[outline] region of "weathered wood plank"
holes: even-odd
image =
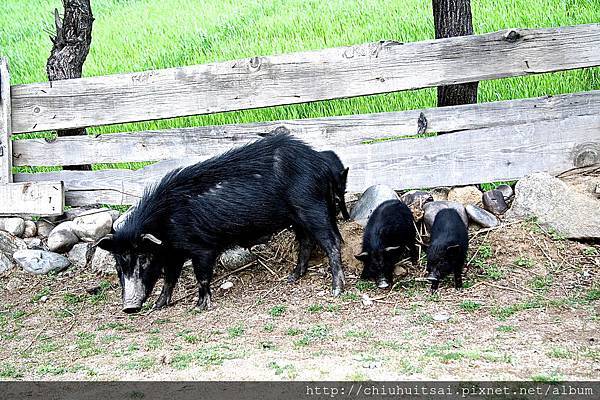
[[[62,215],[64,207],[64,187],[62,182],[50,181],[34,182],[12,183],[0,185],[0,215],[17,215],[21,214],[30,215],[49,216]]]
[[[11,113],[10,78],[7,58],[0,58],[0,186],[12,182],[12,150],[11,135],[12,131],[11,126]]]
[[[17,133],[81,127],[194,115],[375,94],[404,90],[595,66],[600,65],[600,23],[576,26],[544,29],[515,29],[486,34],[403,44],[390,41],[301,53],[253,58],[219,63],[118,75],[12,86],[13,132]]]
[[[597,114],[600,109],[600,91],[589,92],[539,98],[485,103],[480,104],[373,114],[246,124],[202,127],[81,137],[62,137],[50,142],[44,139],[21,140],[13,142],[14,166],[44,166],[147,161],[157,161],[176,158],[193,157],[207,158],[225,151],[230,148],[253,140],[281,126],[287,128],[291,133],[317,148],[339,147],[393,136],[418,134],[418,118],[422,112],[428,122],[426,132],[471,130],[505,125],[512,125],[577,116]]]
[[[561,172],[583,162],[595,162],[590,155],[600,155],[600,115],[584,116],[516,125],[470,130],[429,138],[409,139],[333,148],[349,168],[348,192],[360,192],[372,184],[385,183],[397,189],[467,184],[502,180],[516,179],[535,171]],[[108,170],[91,172],[67,171],[37,174],[16,174],[16,181],[39,180],[65,180],[67,201],[70,205],[81,205],[99,202],[113,204],[132,204],[140,197],[146,184],[155,182],[168,171],[175,167],[194,163],[198,158],[190,157],[182,160],[163,161],[137,171],[123,170]]]

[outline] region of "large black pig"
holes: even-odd
[[[393,283],[393,273],[395,266],[407,252],[410,256],[412,263],[416,264],[418,260],[418,250],[416,246],[416,230],[412,213],[406,205],[398,200],[388,200],[379,205],[372,213],[367,223],[363,236],[362,252],[354,256],[363,263],[362,279],[374,279],[379,287],[384,289]]]
[[[123,308],[124,312],[137,312],[150,294],[162,271],[164,275],[164,287],[154,307],[159,308],[168,304],[184,263],[187,259],[191,259],[199,287],[198,307],[205,310],[210,304],[210,284],[217,255],[235,245],[249,247],[258,239],[292,226],[300,243],[298,261],[289,279],[293,282],[305,274],[310,253],[315,244],[319,244],[327,254],[333,278],[332,295],[339,295],[343,289],[344,281],[340,254],[341,236],[335,221],[334,180],[329,166],[320,154],[304,143],[286,134],[271,136],[232,150],[212,159],[170,172],[155,186],[147,191],[138,204],[118,230],[100,241],[98,246],[113,253],[116,257],[122,289]]]
[[[345,200],[345,195],[349,168],[344,167],[343,163],[335,152],[331,151],[322,151],[320,153],[327,162],[333,174],[334,182],[334,188],[335,200],[344,219],[348,221],[350,217],[347,208]]]
[[[435,217],[430,236],[430,244],[427,253],[427,271],[429,274],[427,279],[431,282],[431,291],[434,292],[438,289],[440,281],[452,272],[454,275],[454,282],[456,290],[462,288],[462,274],[468,249],[468,232],[465,224],[456,210],[449,208],[440,210]]]

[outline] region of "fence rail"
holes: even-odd
[[[515,29],[486,34],[410,43],[384,42],[292,54],[261,57],[211,64],[127,74],[20,85],[12,87],[13,133],[18,133],[93,126],[194,115],[376,94],[397,91],[595,66],[600,65],[600,23],[567,27],[540,29]]]
[[[591,115],[463,131],[434,137],[381,142],[372,144],[356,144],[343,147],[333,147],[346,166],[350,167],[348,182],[348,192],[358,192],[373,184],[384,183],[398,189],[429,187],[441,185],[458,185],[493,181],[517,179],[533,171],[559,172],[580,165],[580,160],[600,162],[600,114]],[[16,174],[15,181],[35,181],[58,180],[65,182],[67,203],[74,205],[83,205],[92,203],[123,204],[132,204],[136,202],[147,184],[154,182],[173,168],[194,163],[207,157],[188,157],[184,159],[163,161],[138,170],[65,171],[36,174]]]
[[[141,132],[109,134],[94,136],[59,137],[53,140],[39,139],[18,140],[13,143],[14,166],[50,166],[149,161],[188,157],[208,158],[231,148],[257,139],[275,129],[282,126],[298,137],[318,148],[338,148],[350,145],[397,136],[415,135],[419,132],[451,132],[506,126],[579,116],[599,114],[600,106],[600,91],[527,99],[408,111],[258,123],[188,128]],[[426,127],[420,131],[418,122],[421,114],[425,117]]]

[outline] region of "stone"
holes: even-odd
[[[81,242],[74,245],[70,251],[68,252],[67,257],[70,261],[73,267],[78,269],[83,268],[90,262],[93,256],[94,252],[94,248],[92,243]]]
[[[43,244],[42,240],[38,237],[34,237],[30,238],[27,238],[23,239],[26,244],[28,249],[32,249],[45,250]]]
[[[472,221],[485,228],[488,228],[496,226],[499,224],[497,217],[491,213],[477,206],[471,204],[465,205],[465,209],[469,217]]]
[[[450,316],[446,313],[445,312],[441,312],[433,315],[433,319],[438,322],[444,322],[448,320],[449,320]]]
[[[55,225],[47,221],[43,220],[38,220],[36,223],[38,237],[39,236],[42,238],[48,238],[51,232],[55,227]]]
[[[409,206],[416,202],[420,203],[422,205],[433,200],[432,194],[426,191],[415,190],[411,190],[403,194],[400,199],[404,203]]]
[[[73,231],[74,225],[72,221],[67,221],[61,223],[54,228],[48,237],[47,244],[49,250],[53,252],[64,253],[69,251],[79,240],[77,236]]]
[[[502,192],[497,189],[486,191],[483,195],[483,202],[485,209],[497,215],[502,215],[507,211],[508,207],[505,200]]]
[[[227,290],[233,287],[233,283],[230,281],[224,281],[220,286],[221,289],[226,290]]]
[[[0,274],[1,274],[13,268],[14,266],[13,262],[5,254],[1,253],[0,254]]]
[[[92,258],[92,271],[103,274],[110,275],[117,274],[116,265],[116,261],[113,255],[109,252],[100,248],[101,247],[96,247],[94,254]]]
[[[465,208],[462,204],[457,202],[443,201],[433,201],[435,202],[426,203],[424,206],[424,221],[428,229],[431,229],[435,219],[435,217],[440,210],[447,208],[452,208],[456,210],[467,227],[468,227],[468,217]]]
[[[450,191],[450,187],[438,187],[430,190],[430,194],[432,195],[434,201],[447,201],[448,199],[448,195]]]
[[[368,220],[372,213],[379,205],[388,200],[399,200],[398,196],[394,190],[388,186],[384,185],[375,185],[368,188],[362,195],[353,207],[350,213],[351,220],[358,222],[361,226],[366,226]]]
[[[218,259],[218,264],[226,269],[234,269],[239,268],[248,264],[256,260],[256,256],[248,249],[237,246],[227,250],[220,255]]]
[[[118,210],[110,209],[109,208],[109,213],[113,222],[114,223],[120,216],[121,215],[119,211]]]
[[[18,237],[22,237],[25,227],[25,223],[24,219],[17,217],[8,217],[6,218],[0,218],[0,229]]]
[[[84,214],[78,217],[73,220],[73,226],[72,230],[81,240],[89,242],[95,242],[102,238],[111,232],[113,224],[112,217],[108,209],[89,210]]]
[[[65,257],[59,254],[52,252],[40,250],[31,250],[20,250],[14,253],[13,257],[16,264],[22,267],[26,271],[35,274],[46,274],[50,272],[58,272],[67,268],[70,264],[69,260]]]
[[[498,190],[502,193],[505,200],[507,200],[511,198],[513,196],[514,192],[512,188],[508,185],[504,184],[502,184],[495,188]]]
[[[31,221],[25,221],[24,223],[24,227],[23,238],[32,238],[36,236],[37,232],[37,227],[35,222]]]
[[[369,306],[373,305],[373,300],[367,295],[369,294],[363,293],[361,297],[362,304],[365,306]]]
[[[554,230],[566,238],[573,239],[600,239],[600,201],[580,192],[574,190],[564,182],[546,173],[534,173],[520,180],[515,187],[515,196],[510,210],[505,214],[508,219],[521,219],[533,216],[537,218],[537,222],[545,228]]]
[[[17,237],[9,233],[4,231],[0,231],[0,253],[4,253],[7,257],[11,258],[13,253],[19,250],[27,249],[27,246],[24,240]]]
[[[476,187],[471,185],[471,186],[458,187],[452,188],[448,194],[448,201],[456,202],[461,203],[464,205],[469,204],[478,205],[482,203],[482,192]]]
[[[400,277],[404,276],[408,274],[408,271],[403,267],[399,265],[396,265],[394,269],[394,276],[399,277]]]

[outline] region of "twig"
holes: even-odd
[[[22,352],[26,352],[37,340],[42,333],[46,328],[46,326],[44,326],[36,335],[29,344]]]
[[[245,265],[227,273],[217,278],[215,278],[213,282],[216,282],[221,280],[229,276],[246,269],[255,264],[256,262],[257,261],[253,261]]]
[[[277,277],[277,274],[267,266],[265,262],[264,263],[260,257],[257,258],[258,263],[259,263],[272,274],[272,275]]]
[[[517,221],[513,221],[506,223],[501,224],[493,227],[481,229],[477,231],[475,231],[470,239],[470,241],[474,239],[477,235],[506,227],[524,222],[524,220],[515,220]]]

